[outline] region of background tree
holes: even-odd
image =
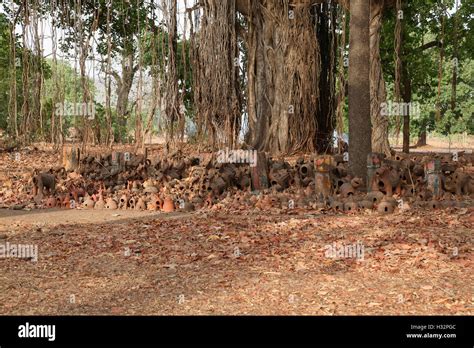
[[[370,10],[365,0],[352,0],[351,5],[350,30],[349,70],[349,79],[348,83],[349,93],[349,153],[350,157],[349,161],[350,167],[354,175],[365,179],[367,175],[367,157],[371,150],[372,140],[371,135],[372,131],[370,115],[370,79],[369,75],[370,49],[369,24],[370,18]]]

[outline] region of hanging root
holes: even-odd
[[[204,15],[201,19],[201,27],[195,44],[196,48],[194,60],[194,94],[197,112],[198,123],[202,124],[205,131],[210,137],[214,145],[220,144],[232,145],[235,141],[239,131],[240,121],[240,102],[238,97],[239,89],[237,78],[237,74],[240,64],[238,57],[238,52],[235,19],[235,0],[222,1],[218,0],[205,0],[203,4]]]

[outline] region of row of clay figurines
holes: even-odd
[[[86,193],[83,202],[80,206],[87,209],[108,209],[112,210],[119,209],[150,210],[156,211],[171,212],[175,211],[177,208],[190,208],[183,206],[189,204],[181,204],[177,207],[171,197],[166,197],[162,199],[157,195],[153,195],[150,200],[140,197],[136,199],[125,194],[121,196],[119,201],[117,202],[114,198],[110,197],[105,201],[101,189],[98,195],[93,195],[92,197]],[[79,205],[77,201],[68,196],[63,199],[60,197],[51,197],[46,200],[46,205],[49,209],[54,207],[75,209]]]

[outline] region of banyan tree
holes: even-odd
[[[134,119],[135,143],[144,145],[143,134],[149,134],[154,115],[158,114],[165,119],[168,139],[184,138],[185,123],[192,118],[196,126],[198,141],[208,143],[214,148],[237,147],[242,139],[248,147],[276,155],[300,152],[325,152],[332,147],[334,130],[342,134],[346,101],[349,95],[349,110],[351,122],[358,125],[359,135],[353,135],[351,143],[372,133],[371,148],[364,147],[364,151],[389,152],[387,118],[380,114],[380,107],[387,95],[382,70],[380,48],[382,17],[385,9],[400,4],[400,0],[365,0],[361,2],[344,0],[159,0],[35,0],[36,8],[23,1],[11,1],[13,22],[29,26],[41,6],[48,10],[40,15],[46,20],[51,20],[52,39],[57,41],[56,26],[61,37],[54,45],[53,72],[57,70],[56,48],[67,47],[79,66],[82,94],[76,98],[85,102],[94,100],[87,83],[86,68],[88,61],[96,62],[105,82],[105,110],[107,130],[91,137],[102,143],[124,140],[129,120]],[[25,97],[22,105],[12,105],[9,119],[11,129],[22,132],[15,124],[43,125],[44,110]],[[23,95],[32,94],[28,87],[43,95],[40,64],[28,65],[28,59],[23,59],[25,80],[31,74],[38,74],[38,82],[32,86],[23,84]],[[50,118],[50,138],[55,143],[63,132],[62,119],[52,111]],[[369,56],[361,56],[353,62],[347,62],[355,45],[368,48]],[[351,7],[358,3],[357,13],[366,16],[359,21],[361,28],[353,27]],[[363,90],[354,89],[355,79],[368,67]],[[87,136],[100,127],[97,120],[88,122],[82,125]],[[61,100],[59,78],[55,78],[53,104]],[[142,95],[153,95],[143,122],[141,112],[147,106]],[[149,86],[143,81],[146,73],[153,75]],[[351,115],[351,100],[365,104],[353,106]],[[113,98],[116,102],[114,113],[111,106]],[[30,118],[39,118],[38,122],[29,122]]]
[[[336,47],[335,42],[335,6],[331,4],[315,6],[309,1],[291,2],[287,0],[265,1],[232,0],[228,1],[208,0],[203,2],[204,11],[200,31],[196,34],[198,63],[195,67],[196,101],[199,116],[203,118],[213,134],[219,129],[225,135],[222,140],[231,145],[239,134],[236,128],[242,124],[242,101],[246,102],[244,111],[248,117],[248,130],[245,140],[250,147],[275,153],[289,153],[297,151],[310,151],[327,148],[329,137],[334,127],[334,87]],[[240,98],[239,69],[245,72],[246,89],[243,94],[245,98]],[[245,62],[240,63],[238,47],[240,39],[243,43]],[[321,50],[330,53],[322,58]]]
[[[219,142],[232,146],[238,137],[243,115],[248,116],[248,125],[245,139],[248,146],[275,154],[286,154],[300,151],[325,152],[331,144],[333,132],[337,125],[337,110],[341,110],[346,96],[346,67],[341,65],[348,56],[346,29],[350,8],[348,1],[314,0],[205,0],[200,3],[203,10],[199,29],[194,35],[196,63],[194,67],[195,101],[198,119],[214,143]],[[366,9],[370,13],[370,62],[370,114],[372,125],[372,147],[374,151],[388,153],[388,120],[380,114],[380,104],[386,100],[386,90],[380,60],[380,40],[383,9],[394,4],[391,0],[375,0],[367,3]],[[238,77],[243,70],[245,84],[241,84]],[[243,62],[239,59],[242,52],[245,58]],[[239,52],[240,41],[243,47]]]

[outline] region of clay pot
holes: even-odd
[[[428,202],[428,206],[430,209],[434,209],[434,210],[442,208],[441,207],[441,205],[439,201],[435,201],[433,200]]]
[[[119,207],[118,206],[116,202],[113,198],[109,198],[106,203],[105,207],[106,209],[115,210]]]
[[[165,212],[169,213],[174,211],[175,209],[173,200],[169,197],[166,197],[163,202],[162,207],[162,211]]]
[[[340,189],[346,182],[347,184],[347,180],[343,178],[336,178],[332,179],[332,186],[333,190],[335,193],[339,192],[340,194]]]
[[[384,194],[382,192],[378,191],[373,191],[369,193],[368,193],[366,197],[366,199],[374,203],[376,203],[380,202],[384,198]]]
[[[152,211],[156,211],[160,209],[159,206],[156,205],[155,201],[152,200],[147,203],[147,210]]]
[[[66,196],[63,201],[62,203],[62,207],[69,209],[70,207],[70,202],[71,198],[68,196]]]
[[[358,204],[356,202],[352,201],[349,201],[344,204],[344,211],[347,212],[356,212],[358,209]]]
[[[122,195],[119,201],[118,208],[124,210],[126,210],[128,208],[129,200],[128,196],[124,194],[125,195]]]
[[[213,206],[215,202],[214,201],[214,197],[213,199],[212,193],[209,193],[206,198],[204,202],[204,207],[211,208]]]
[[[140,189],[138,185],[138,183],[135,179],[135,181],[133,181],[131,191],[135,193],[140,191]]]
[[[401,161],[407,158],[407,155],[405,154],[399,153],[395,155],[395,161]]]
[[[137,210],[146,210],[146,205],[144,199],[141,197],[140,197],[137,202],[134,209]]]
[[[355,193],[355,190],[352,185],[351,183],[344,183],[340,188],[341,197],[346,198],[352,195],[352,197]]]
[[[331,204],[331,208],[337,211],[343,211],[344,209],[344,204],[342,202],[338,201],[333,201]]]
[[[48,198],[46,202],[46,206],[49,208],[53,208],[56,207],[57,202],[56,199],[57,198],[51,197],[49,198]]]
[[[151,199],[147,206],[147,209],[153,211],[157,211],[161,210],[163,203],[159,196],[155,195],[154,194],[151,198]]]
[[[363,179],[356,177],[351,180],[351,184],[354,189],[355,190],[356,190],[360,187],[361,187],[363,183]]]
[[[427,190],[422,190],[424,191],[419,192],[417,196],[417,198],[423,201],[430,201],[433,197],[433,193],[431,191]]]
[[[87,209],[93,209],[95,205],[95,203],[91,198],[91,197],[87,196],[83,204],[83,207]]]
[[[404,158],[404,159],[400,161],[400,164],[403,169],[407,169],[408,168],[412,169],[414,167],[415,163],[414,161],[409,158]]]
[[[209,186],[209,182],[207,181],[205,181],[201,184],[200,189],[201,191],[205,192],[212,191],[212,190]]]
[[[423,177],[424,175],[424,167],[422,165],[418,164],[414,166],[412,175],[418,177]]]
[[[374,206],[374,202],[366,199],[363,200],[359,202],[359,207],[362,209],[367,209],[372,210]]]
[[[71,199],[73,199],[76,203],[76,204],[78,203],[80,198],[85,196],[85,192],[84,189],[80,188],[73,188],[72,192],[70,194]]]
[[[135,209],[136,203],[136,199],[133,197],[129,199],[128,205],[130,209]]]
[[[225,189],[227,185],[224,179],[221,176],[217,176],[219,177],[214,178],[212,182],[210,183],[210,187],[214,193],[215,193],[220,195]]]
[[[155,186],[154,182],[150,179],[143,183],[144,191],[146,193],[157,193],[158,191],[158,190]]]
[[[314,172],[314,167],[313,163],[306,163],[304,164],[303,164],[299,167],[299,171],[300,175],[304,178],[308,177],[312,177]]]
[[[60,196],[59,195],[56,199],[56,206],[58,207],[62,207],[63,201],[64,201],[64,197]]]
[[[402,192],[401,195],[405,197],[413,197],[415,191],[412,185],[407,185],[402,188]]]
[[[97,200],[96,204],[95,202],[94,209],[104,209],[106,205],[106,204],[102,195],[101,193],[99,196],[98,202]]]
[[[296,184],[293,182],[289,182],[290,180],[290,173],[285,169],[280,169],[282,170],[274,171],[270,171],[269,176],[270,182],[272,186],[278,185],[284,189],[288,187],[288,185],[292,185]],[[294,180],[297,177],[293,177]]]
[[[391,201],[387,200],[382,200],[378,206],[377,208],[377,212],[386,214],[393,213],[395,209],[395,205]]]

